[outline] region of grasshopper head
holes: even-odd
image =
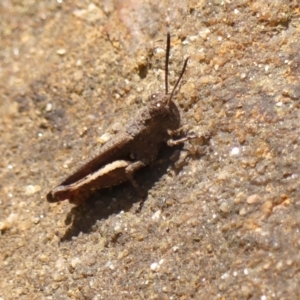
[[[152,94],[150,98],[150,103],[148,107],[148,112],[152,119],[156,119],[162,128],[172,130],[179,128],[180,124],[180,113],[176,105],[172,100],[171,97],[173,95],[167,95],[163,93],[155,93],[157,94]]]
[[[154,123],[158,123],[162,128],[172,130],[179,128],[180,124],[180,116],[179,111],[176,105],[172,100],[176,90],[180,83],[182,77],[186,69],[189,57],[184,62],[183,68],[175,84],[171,94],[168,93],[168,69],[170,46],[170,36],[168,33],[167,40],[166,58],[165,71],[165,93],[158,93],[152,94],[150,98],[150,102],[148,108],[148,113],[153,122]]]
[[[144,128],[148,128],[148,132],[155,128],[155,132],[159,130],[165,131],[166,130],[174,130],[179,128],[180,124],[180,116],[179,111],[176,105],[172,100],[177,88],[186,69],[188,60],[189,58],[186,59],[184,63],[183,68],[170,94],[168,92],[168,70],[170,47],[170,34],[167,35],[166,59],[165,61],[165,93],[156,93],[152,94],[149,100],[148,104],[139,114],[133,123],[129,127],[128,132],[133,135],[137,134]]]
[[[156,93],[151,95],[150,99],[150,103],[148,107],[148,114],[152,117],[154,122],[158,122],[159,125],[165,129],[174,130],[180,127],[180,116],[179,111],[176,105],[172,100],[176,90],[180,83],[182,77],[186,69],[189,57],[185,61],[182,70],[172,90],[171,94],[168,93],[168,71],[170,48],[170,35],[168,32],[167,39],[166,55],[165,66],[165,93]]]

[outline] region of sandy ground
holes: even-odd
[[[300,169],[300,104],[300,8],[296,0],[239,1],[160,1],[112,0],[94,1],[66,1],[2,0],[0,4],[0,111],[1,152],[0,175],[0,299],[237,299],[298,299],[300,292],[300,203],[299,199]],[[146,105],[150,94],[164,89],[164,63],[166,34],[169,30],[172,38],[169,84],[173,85],[180,72],[184,58],[191,57],[180,91],[175,100],[181,110],[183,130],[195,132],[199,137],[176,149],[163,148],[156,161],[135,175],[147,195],[143,202],[129,183],[98,192],[83,206],[75,207],[66,201],[59,204],[48,204],[44,195],[100,148],[106,138],[113,135],[135,115],[136,110]]]

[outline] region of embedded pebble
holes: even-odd
[[[254,194],[249,196],[248,197],[246,201],[248,204],[252,204],[256,203],[260,200],[260,196],[258,194]]]

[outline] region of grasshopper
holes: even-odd
[[[52,203],[68,199],[70,203],[78,205],[85,201],[97,190],[114,186],[129,180],[139,192],[139,187],[134,178],[134,173],[139,169],[145,166],[156,159],[159,149],[163,143],[173,146],[184,142],[191,137],[185,137],[178,140],[173,140],[170,135],[180,128],[180,116],[179,109],[173,101],[173,97],[177,88],[186,69],[189,57],[185,61],[182,70],[171,93],[168,92],[168,71],[170,48],[170,34],[168,34],[167,39],[165,65],[165,92],[152,94],[147,105],[140,110],[132,121],[127,124],[123,130],[118,133],[110,140],[101,147],[99,153],[73,173],[47,194],[47,201]]]

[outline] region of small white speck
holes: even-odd
[[[278,102],[277,101],[276,106],[280,107],[284,104],[282,102]]]
[[[24,187],[24,191],[25,195],[32,195],[41,190],[41,187],[38,185],[28,185]]]
[[[238,14],[239,12],[239,10],[238,9],[234,9],[234,14]]]
[[[240,77],[242,80],[246,78],[247,76],[247,74],[245,73],[241,73]]]
[[[8,165],[8,169],[11,169],[9,170],[13,169],[13,166],[12,165]]]
[[[159,47],[157,48],[156,49],[156,53],[163,53],[164,51],[164,49]]]
[[[156,211],[152,216],[153,221],[154,220],[158,220],[160,218],[161,210]]]
[[[121,224],[118,222],[117,222],[114,228],[115,231],[119,231],[121,228]]]
[[[144,88],[140,86],[138,87],[137,88],[137,92],[141,93],[144,89]]]
[[[100,143],[105,143],[112,138],[112,134],[108,133],[103,133],[105,134],[101,135],[99,141],[100,139]]]
[[[159,264],[157,263],[152,263],[150,267],[152,271],[156,271],[159,267]]]
[[[13,54],[16,56],[20,55],[19,54],[19,49],[18,48],[14,48],[13,50]]]
[[[67,160],[63,163],[63,168],[66,169],[68,169],[70,164],[72,163],[73,159],[71,158]]]
[[[197,39],[198,37],[194,35],[192,36],[191,36],[188,38],[192,41],[198,40]]]
[[[52,111],[52,107],[53,107],[52,103],[47,103],[45,110],[48,112]]]
[[[244,269],[244,274],[246,275],[250,274],[249,273],[248,269]]]
[[[269,69],[269,65],[266,65],[265,68],[265,72],[268,72]]]
[[[66,54],[66,49],[60,48],[62,49],[58,49],[56,52],[57,54],[62,56],[62,55]]]
[[[105,267],[110,268],[108,269],[114,270],[115,268],[115,267],[111,261],[108,261],[105,265]]]
[[[227,273],[225,273],[221,275],[221,279],[225,279],[229,278],[229,274]]]
[[[176,252],[179,250],[179,247],[177,246],[173,246],[172,249],[175,253]]]
[[[240,150],[239,147],[236,147],[232,148],[232,149],[230,153],[230,155],[233,155],[231,156],[236,155],[240,154]]]
[[[38,133],[38,137],[42,137],[44,135],[42,133]]]
[[[266,294],[265,296],[264,294],[262,297],[261,295],[261,300],[266,300],[267,298]]]
[[[205,40],[205,38],[206,40],[208,36],[210,32],[210,30],[208,28],[204,28],[199,31],[199,36]]]
[[[80,259],[78,257],[74,257],[76,258],[71,259],[70,264],[74,269],[80,262]]]

